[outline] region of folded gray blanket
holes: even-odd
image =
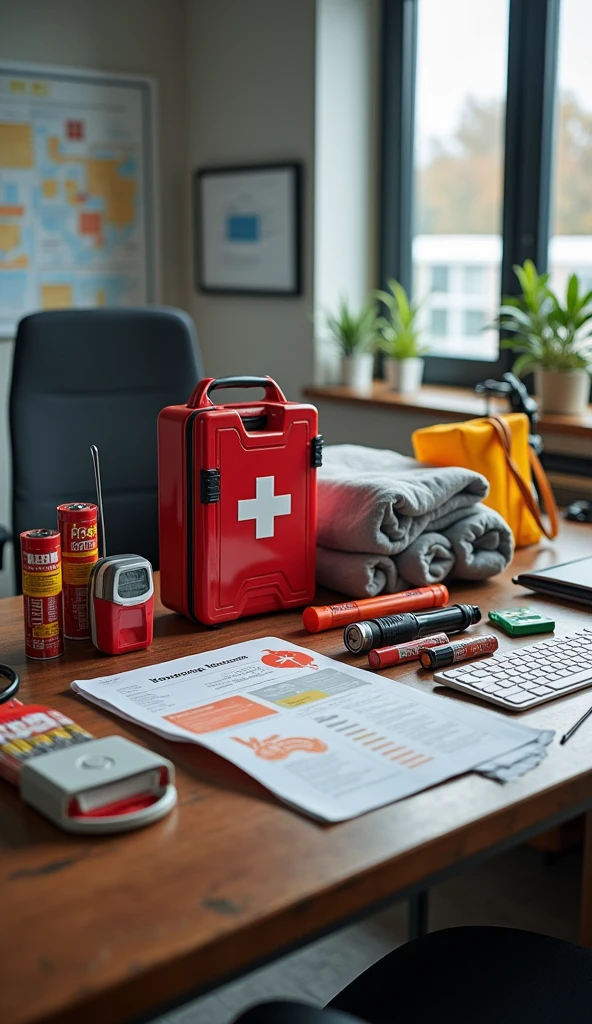
[[[373,597],[383,592],[388,593],[406,589],[405,581],[399,579],[397,568],[393,559],[386,555],[364,554],[337,551],[333,549],[317,546],[316,555],[316,579],[319,584],[355,598]]]
[[[321,584],[354,597],[371,597],[383,592],[394,592],[411,587],[439,583],[449,578],[472,580],[481,580],[501,572],[512,560],[514,545],[512,533],[502,517],[495,511],[480,503],[465,511],[462,518],[439,530],[429,530],[419,536],[402,552],[393,557],[372,553],[358,553],[332,550],[321,546],[317,547],[317,579]]]
[[[441,532],[488,494],[488,482],[480,474],[458,467],[433,468],[394,452],[351,445],[328,446],[324,451],[322,467],[318,470],[318,516],[317,543],[322,547],[342,551],[395,555],[404,550],[421,534],[428,530]]]

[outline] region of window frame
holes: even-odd
[[[530,257],[541,273],[547,270],[551,214],[555,97],[558,51],[560,0],[509,0],[508,55],[503,182],[501,295],[517,295],[520,289],[512,267]],[[418,18],[418,0],[382,0],[382,69],[380,183],[381,222],[379,262],[380,284],[384,289],[389,278],[396,278],[409,292],[412,286],[412,258],[414,191],[414,137]],[[511,368],[513,357],[509,350],[500,350],[498,360],[492,361],[426,355],[424,382],[472,386],[487,378],[498,377]]]

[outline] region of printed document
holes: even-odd
[[[71,688],[103,707],[172,740],[191,741],[211,749],[251,775],[282,800],[319,819],[332,822],[348,819],[402,798],[501,757],[537,739],[540,731],[518,724],[504,716],[358,669],[270,636],[184,658],[90,680],[75,680]]]

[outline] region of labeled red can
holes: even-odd
[[[449,637],[444,633],[438,633],[433,635],[396,645],[373,649],[368,652],[368,662],[370,667],[374,669],[381,669],[402,663],[402,662],[419,660],[420,654],[425,648],[440,646],[448,643]]]
[[[97,505],[90,503],[77,502],[62,504],[57,509],[62,555],[64,634],[67,639],[81,640],[89,638],[91,633],[88,600],[88,582],[91,571],[98,558]]]
[[[63,654],[62,609],[62,577],[60,536],[57,530],[40,529],[22,532],[20,536],[21,546],[26,656],[33,659],[46,660],[58,657]]]
[[[446,644],[429,649],[424,646],[420,652],[419,659],[423,669],[435,669],[448,666],[474,658],[494,653],[499,647],[497,636],[490,634],[485,634],[468,640],[460,640],[452,641]]]

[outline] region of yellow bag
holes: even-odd
[[[490,483],[490,493],[483,503],[498,511],[512,529],[517,548],[538,542],[543,533],[552,540],[558,533],[558,517],[557,508],[547,476],[536,454],[528,443],[529,423],[524,413],[512,413],[505,416],[495,416],[463,422],[438,425],[414,431],[412,438],[416,460],[438,466],[458,466],[481,473]],[[540,510],[533,493],[532,476],[533,474],[549,520],[549,527],[543,523]]]

